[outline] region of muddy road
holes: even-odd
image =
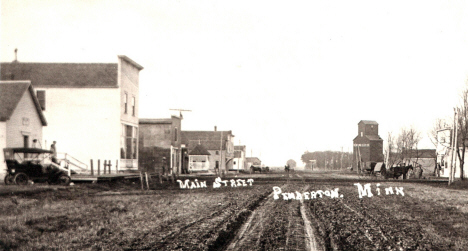
[[[355,178],[351,175],[323,172],[295,173],[277,173],[233,176],[225,178],[217,187],[212,186],[217,182],[213,177],[198,178],[197,185],[181,188],[179,183],[161,185],[157,182],[151,183],[151,190],[141,191],[139,183],[81,185],[65,188],[53,187],[5,188],[0,195],[0,250],[29,250],[33,249],[76,250],[464,250],[468,242],[468,193],[466,189],[455,190],[440,182],[428,181],[402,181]],[[195,182],[195,177],[185,177],[181,181]],[[207,187],[199,186],[200,182],[205,182]],[[252,178],[251,183],[242,182]]]

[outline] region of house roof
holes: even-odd
[[[365,137],[372,141],[383,140],[379,135],[364,135],[364,137]]]
[[[410,153],[411,158],[435,158],[436,156],[436,149],[413,149]]]
[[[353,140],[354,141],[357,139],[365,138],[369,140],[370,141],[383,141],[383,139],[378,135],[365,135],[362,137],[360,135],[356,136]]]
[[[248,162],[252,162],[259,161],[261,160],[257,157],[246,157],[246,161]]]
[[[211,155],[202,144],[197,144],[199,145],[196,145],[194,149],[189,152],[189,155]]]
[[[66,87],[79,88],[101,88],[118,87],[118,63],[33,63],[9,62],[0,64],[0,70],[1,80],[30,80],[35,87],[51,87],[62,88]]]
[[[47,126],[47,122],[41,108],[39,101],[38,101],[34,90],[32,86],[30,81],[0,81],[0,122],[8,121],[11,117],[19,102],[23,96],[26,91],[28,91],[33,101],[35,108],[43,126]]]
[[[226,142],[228,138],[228,135],[233,136],[231,131],[182,131],[182,144],[188,145],[188,149],[193,149],[198,143],[202,144],[208,150],[226,150]],[[222,134],[222,139],[220,138]]]
[[[375,121],[369,120],[362,120],[357,124],[361,123],[368,124],[372,124],[377,125],[379,124]]]

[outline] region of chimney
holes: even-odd
[[[214,130],[216,133],[217,130],[217,126],[214,126]]]
[[[15,60],[12,62],[18,62],[17,57],[17,53],[18,49],[16,47],[14,51],[15,53]]]

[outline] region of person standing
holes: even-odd
[[[166,157],[163,157],[162,160],[162,173],[164,177],[166,174]]]
[[[33,139],[32,149],[33,148],[37,148],[38,147],[37,144],[37,139]]]
[[[53,141],[53,144],[51,144],[50,151],[52,151],[52,162],[56,163],[57,164],[58,164],[57,157],[56,142],[57,141]]]

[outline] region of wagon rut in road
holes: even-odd
[[[237,232],[235,236],[230,243],[226,250],[239,250],[266,249],[272,248],[276,244],[277,248],[289,250],[325,250],[316,240],[315,232],[308,215],[307,209],[302,202],[296,201],[274,201],[272,192],[251,214]],[[278,233],[270,233],[272,226],[272,222],[279,224],[280,228],[283,228],[282,234],[276,235]],[[278,211],[278,208],[287,209],[284,211]],[[275,219],[279,215],[284,217],[280,219]],[[302,189],[307,190],[308,186]]]

